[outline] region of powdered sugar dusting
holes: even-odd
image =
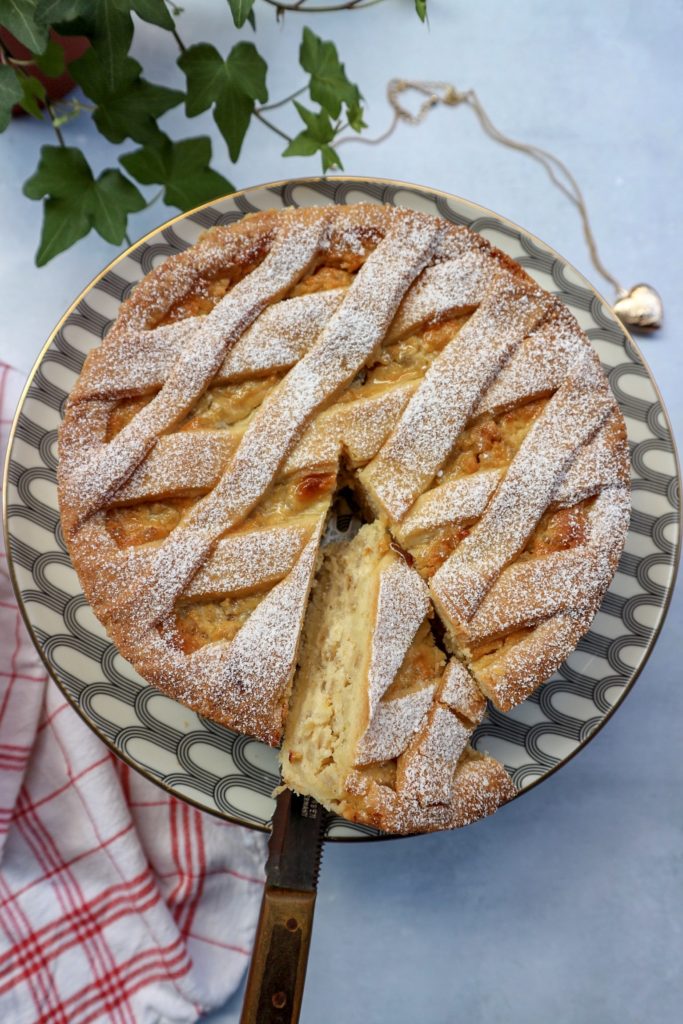
[[[515,405],[534,396],[551,393],[571,376],[578,375],[586,362],[593,362],[595,357],[583,333],[573,316],[559,302],[548,299],[551,315],[527,336],[513,353],[497,378],[483,395],[475,411],[476,415]]]
[[[481,516],[502,475],[501,470],[482,470],[466,476],[451,479],[427,492],[418,499],[413,508],[396,530],[397,535],[402,542],[406,542],[420,533],[436,529],[448,524],[472,520]]]
[[[540,623],[533,632],[510,649],[504,658],[496,661],[490,666],[479,668],[477,672],[477,681],[501,711],[510,710],[537,688],[539,679],[547,679],[573,648],[588,626],[584,616],[576,616],[570,612],[561,612]]]
[[[380,571],[376,615],[371,631],[371,650],[368,677],[368,726],[358,745],[357,763],[361,764],[388,759],[402,750],[406,741],[426,712],[431,702],[431,688],[407,695],[381,704],[382,698],[396,676],[414,639],[416,633],[430,608],[426,586],[418,574],[400,558],[395,558]]]
[[[115,344],[101,346],[99,358],[88,365],[78,384],[77,399],[82,400],[93,397],[112,397],[117,398],[147,394],[161,388],[181,353],[198,333],[203,333],[207,317],[197,316],[151,329],[129,329],[118,334]],[[342,288],[295,297],[266,308],[228,352],[213,379],[213,383],[224,383],[292,366],[313,344],[317,336],[344,297]]]
[[[402,222],[377,248],[359,272],[339,308],[321,334],[313,349],[294,366],[262,405],[250,423],[228,469],[213,492],[193,509],[186,525],[187,529],[205,531],[217,536],[241,520],[274,480],[281,465],[312,413],[349,383],[381,341],[403,294],[430,257],[439,226],[419,220]]]
[[[191,666],[203,679],[210,680],[214,697],[219,704],[235,707],[235,713],[252,719],[252,729],[245,722],[245,728],[258,734],[263,730],[263,721],[276,723],[269,737],[272,743],[278,741],[284,715],[283,698],[287,693],[295,665],[302,623],[316,561],[319,538],[318,530],[303,550],[291,572],[265,596],[230,644],[208,645],[190,657]]]
[[[380,762],[399,756],[405,749],[409,741],[421,726],[432,704],[436,685],[431,683],[418,692],[379,703],[372,719],[358,747],[356,764],[361,765]]]
[[[575,459],[571,464],[553,495],[553,504],[562,507],[570,506],[596,494],[606,488],[620,484],[628,485],[627,445],[621,413],[615,407],[605,423],[592,440],[580,448]]]
[[[457,659],[451,658],[445,670],[439,693],[439,700],[474,725],[480,723],[486,708],[486,703],[471,675]]]
[[[440,607],[454,624],[470,620],[487,591],[502,569],[521,549],[548,505],[561,477],[580,446],[596,431],[611,409],[613,403],[606,390],[585,387],[582,381],[570,380],[559,389],[530,429],[481,520],[436,573],[432,581],[432,591]]]
[[[411,745],[401,761],[400,778],[402,786],[421,807],[438,804],[449,805],[452,799],[455,766],[467,746],[472,730],[463,724],[448,708],[437,702],[429,713],[426,726],[421,734]]]
[[[456,258],[445,260],[425,269],[405,298],[389,331],[388,340],[391,341],[411,333],[417,326],[437,322],[446,316],[475,308],[481,301],[490,284],[491,269],[489,261],[480,247],[474,245],[460,252]]]
[[[308,526],[298,525],[288,525],[230,535],[218,542],[212,554],[191,581],[184,595],[192,598],[240,592],[262,587],[288,574],[315,524],[311,522]]]
[[[516,563],[506,568],[489,591],[464,631],[468,643],[474,643],[532,625],[577,603],[581,597],[583,579],[590,578],[593,568],[588,552],[580,548],[567,551],[555,552],[537,558]]]
[[[290,367],[312,347],[321,331],[344,299],[345,289],[332,289],[291,298],[266,310],[262,314],[228,354],[218,373],[218,379],[233,380],[272,370]]]
[[[499,279],[473,316],[433,362],[391,436],[373,462],[359,474],[372,500],[394,522],[399,522],[420,494],[427,488],[446,459],[485,389],[489,386],[510,353],[544,312],[543,293],[523,285]]]
[[[366,396],[364,388],[358,388],[358,396],[355,400],[338,404],[323,412],[315,418],[291,453],[283,468],[283,476],[301,469],[328,463],[336,464],[343,449],[348,462],[352,466],[365,464],[377,453],[400,416],[416,386],[413,381],[394,387],[390,387]]]
[[[418,628],[428,612],[429,602],[426,586],[417,572],[398,557],[382,570],[380,578],[377,613],[372,642],[368,689],[369,715],[371,720],[379,702],[398,672]]]
[[[199,397],[219,367],[229,346],[234,344],[268,303],[284,294],[309,266],[319,249],[324,236],[325,222],[321,219],[302,226],[299,232],[284,231],[278,237],[266,259],[246,278],[239,282],[203,320],[201,332],[193,334],[177,360],[161,391],[101,451],[89,452],[82,460],[74,459],[67,482],[71,502],[78,507],[82,518],[102,507],[125,481],[149,451],[160,434],[172,427]]]
[[[358,772],[352,773],[348,780],[348,791],[363,800],[369,821],[386,831],[398,834],[405,834],[461,827],[492,813],[515,794],[514,787],[504,768],[492,758],[476,756],[466,748],[456,768],[446,760],[439,766],[444,769],[433,792],[425,792],[423,804],[416,798],[415,787],[401,785],[397,790],[370,779]],[[450,784],[450,802],[441,802],[440,797]],[[450,720],[446,719],[446,725],[453,726]],[[457,743],[452,743],[453,750],[457,749]],[[398,772],[402,772],[400,758]]]
[[[149,456],[133,473],[116,495],[116,504],[151,498],[161,495],[169,495],[208,490],[216,483],[237,445],[239,438],[226,431],[197,431],[179,432],[159,438]]]
[[[436,701],[429,713],[422,731],[412,742],[401,759],[398,771],[398,781],[401,788],[422,807],[441,804],[448,806],[452,803],[455,769],[468,743],[474,728],[482,718],[485,708],[485,702],[468,672],[454,658],[447,666],[436,694]]]
[[[118,331],[114,338],[109,338],[88,360],[78,383],[74,398],[79,401],[101,397],[118,398],[148,394],[160,388],[182,350],[193,338],[197,330],[197,319],[191,318],[154,329],[130,328]]]

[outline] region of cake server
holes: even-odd
[[[278,795],[269,844],[269,854],[266,866],[266,881],[247,984],[240,1024],[295,1024],[299,1019],[311,934],[326,817],[326,811],[312,798],[299,796],[285,789]]]

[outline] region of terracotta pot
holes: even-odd
[[[38,68],[34,65],[27,66],[25,70],[39,79],[46,89],[47,97],[50,101],[59,100],[74,88],[75,84],[68,71],[69,64],[80,57],[90,45],[90,41],[86,37],[80,36],[62,36],[51,30],[50,36],[64,51],[66,68],[62,74],[54,78],[49,78]],[[21,60],[25,60],[31,57],[30,51],[24,46],[10,33],[5,28],[0,28],[0,39],[11,56]],[[16,117],[26,113],[16,104],[12,112]]]

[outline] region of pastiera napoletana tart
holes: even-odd
[[[361,204],[259,213],[207,232],[195,246],[163,263],[138,284],[100,347],[91,352],[69,400],[60,436],[60,505],[65,538],[88,600],[122,653],[148,681],[205,716],[273,744],[282,742],[283,781],[346,816],[396,833],[452,827],[489,813],[515,793],[504,767],[468,746],[488,700],[504,712],[523,700],[559,666],[588,628],[623,548],[629,518],[629,465],[624,423],[595,353],[566,306],[536,285],[517,264],[470,230],[409,210]],[[321,547],[328,518],[341,491],[353,495],[367,522],[353,539]]]

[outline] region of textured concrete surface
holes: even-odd
[[[683,841],[681,731],[683,712],[679,643],[683,617],[680,588],[663,633],[633,694],[598,738],[565,769],[494,818],[456,834],[367,845],[336,845],[325,852],[302,1020],[304,1024],[454,1022],[522,1024],[665,1024],[678,1019],[683,995],[681,952]],[[420,28],[407,0],[396,0],[359,12],[305,18],[320,35],[335,38],[351,75],[363,83],[372,134],[382,132],[389,119],[383,88],[391,76],[448,79],[462,88],[475,87],[497,125],[512,135],[548,148],[568,162],[585,191],[605,262],[627,285],[645,279],[660,288],[666,307],[666,328],[641,346],[663,393],[678,438],[683,434],[683,367],[680,235],[683,158],[680,108],[683,7],[675,0],[651,4],[611,0],[555,5],[539,0],[431,1],[431,28]],[[467,110],[439,110],[422,129],[403,127],[381,147],[350,145],[341,150],[347,172],[401,178],[456,192],[506,215],[549,242],[601,287],[590,266],[575,213],[534,164],[487,141]],[[3,173],[0,189],[2,331],[0,355],[27,369],[58,317],[90,277],[116,253],[94,235],[38,272],[30,264],[40,222],[39,204],[21,198],[18,184],[32,169],[46,134],[28,118],[0,138]],[[232,168],[210,117],[201,116],[191,128],[213,136],[218,167],[239,186],[318,171],[314,160],[281,158],[281,141],[260,126],[251,129],[239,167]],[[303,18],[291,15],[279,26],[265,5],[258,4],[259,46],[271,65],[269,84],[274,100],[299,86],[294,64]],[[188,42],[209,38],[225,48],[232,42],[223,4],[202,0],[181,16],[180,29]],[[171,41],[150,27],[135,41],[151,80],[172,84],[179,77]],[[110,147],[78,123],[67,128],[67,141],[87,144],[95,168],[111,163]],[[130,233],[135,238],[164,220],[168,212],[159,204],[133,219]],[[232,1024],[239,1019],[240,994],[211,1018],[214,1024]],[[166,115],[171,131],[178,115]]]

